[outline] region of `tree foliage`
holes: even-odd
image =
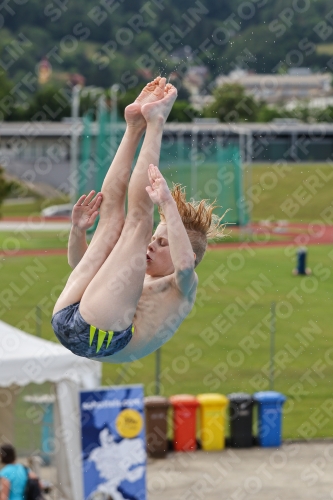
[[[0,121],[5,120],[11,113],[13,108],[14,100],[11,95],[12,85],[5,72],[1,71],[0,74],[0,102],[2,105],[0,108]]]
[[[306,9],[307,3],[289,5],[291,0],[278,0],[245,2],[241,0],[174,0],[150,2],[148,7],[146,0],[129,0],[100,2],[75,0],[54,2],[42,4],[37,0],[15,4],[15,16],[11,9],[3,9],[2,14],[4,22],[0,44],[5,47],[5,62],[10,58],[10,45],[23,34],[25,41],[8,69],[10,78],[17,82],[22,70],[34,72],[37,63],[47,54],[55,71],[82,72],[88,85],[106,86],[126,79],[125,73],[129,72],[140,80],[140,70],[149,70],[155,75],[161,71],[171,72],[184,62],[182,57],[178,58],[174,55],[185,46],[191,47],[192,51],[187,63],[208,65],[213,77],[222,72],[227,73],[236,66],[253,69],[259,72],[269,73],[281,64],[322,68],[328,65],[330,56],[317,53],[316,45],[322,41],[315,28],[331,10],[330,3],[325,0],[315,0]],[[332,37],[327,38],[325,33],[325,44],[332,43]]]
[[[245,121],[252,122],[270,122],[276,119],[295,119],[307,123],[316,123],[320,122],[333,123],[333,106],[329,106],[318,108],[310,106],[308,102],[304,102],[300,103],[292,109],[286,108],[282,106],[270,105],[262,101],[257,101],[253,96],[246,93],[245,88],[238,84],[228,84],[217,87],[213,93],[214,101],[204,109],[204,116],[217,118],[222,122],[228,123],[233,122],[241,122]]]
[[[0,217],[1,215],[1,206],[4,200],[10,193],[13,186],[13,183],[6,180],[3,167],[0,166]]]
[[[255,100],[253,96],[247,94],[243,86],[238,84],[227,83],[215,89],[213,93],[214,102],[206,108],[204,115],[207,117],[212,117],[217,118],[222,122],[257,121],[257,117],[260,109],[260,104]]]
[[[61,88],[67,92],[69,75],[75,73],[83,75],[87,86],[108,88],[116,82],[120,85],[122,95],[127,93],[131,100],[138,88],[150,78],[159,75],[184,74],[189,66],[206,65],[209,70],[206,92],[210,93],[210,84],[217,75],[237,68],[250,69],[260,73],[285,72],[292,66],[305,66],[317,70],[331,71],[333,67],[331,51],[333,40],[329,27],[323,33],[318,27],[329,18],[330,4],[327,0],[292,3],[288,0],[254,0],[248,3],[241,0],[160,0],[151,2],[144,0],[110,0],[98,2],[94,0],[59,0],[43,4],[38,0],[29,0],[16,3],[1,12],[0,58],[2,68],[6,68],[7,74],[0,72],[0,102],[6,104],[6,113],[0,107],[0,119],[23,120],[30,119],[42,109],[51,120],[58,120],[69,114],[69,108],[64,102],[60,111],[57,96]],[[239,88],[224,89],[222,95],[214,94],[216,105],[205,111],[210,116],[217,116],[221,121],[264,120],[280,116],[280,110],[267,107],[248,96]],[[46,87],[40,87],[37,80],[38,64],[45,55],[53,67],[52,80]],[[171,120],[189,120],[189,114],[183,102],[189,98],[181,88],[178,101],[170,116]],[[14,99],[7,99],[15,85],[21,85],[23,100],[14,103]],[[298,113],[311,121],[312,116],[304,109]],[[118,102],[120,114],[125,106],[126,97]],[[81,108],[87,109],[91,105],[86,98]],[[28,75],[31,85],[21,84]]]
[[[40,87],[35,93],[31,95],[27,103],[18,102],[17,104],[13,109],[7,120],[12,121],[39,120],[40,121],[60,121],[62,118],[70,116],[70,107],[71,91],[69,87],[63,87],[51,84],[44,87]]]

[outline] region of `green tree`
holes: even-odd
[[[14,99],[10,96],[10,92],[12,88],[12,85],[5,72],[0,72],[0,100],[3,104],[2,109],[0,109],[0,121],[5,120],[11,115],[13,108],[14,103]]]
[[[4,200],[9,194],[10,193],[13,186],[13,182],[8,182],[5,177],[5,173],[3,167],[0,166],[0,218],[1,216],[1,206]]]
[[[209,66],[212,76],[239,67],[265,73],[276,72],[297,64],[315,69],[327,67],[330,55],[314,49],[319,41],[316,26],[329,15],[332,8],[328,0],[304,1],[299,4],[309,3],[306,9],[290,7],[290,0],[279,0],[248,2],[241,0],[204,0],[197,2],[190,0],[170,0],[162,5],[152,2],[148,10],[144,8],[147,4],[146,0],[108,2],[96,8],[96,0],[51,1],[41,8],[40,0],[20,1],[20,9],[2,9],[0,17],[5,21],[1,24],[0,47],[4,47],[6,61],[11,59],[11,54],[16,54],[14,63],[7,68],[13,83],[19,83],[21,71],[35,73],[36,64],[51,51],[49,58],[53,68],[53,75],[63,76],[64,71],[83,73],[87,84],[107,87],[114,82],[124,83],[121,79],[128,71],[139,77],[143,70],[151,71],[152,77],[160,73],[167,75],[189,63]],[[183,44],[192,48],[193,55],[187,61],[177,54]],[[174,36],[159,40],[162,33],[169,33],[171,26],[176,29]],[[287,14],[284,20],[280,14],[289,11],[292,28],[288,25]],[[28,40],[25,44],[18,40],[21,32]],[[202,13],[196,14],[193,9],[197,10],[200,4]],[[208,38],[211,43],[205,43]],[[329,46],[329,39],[325,45]]]
[[[258,122],[270,122],[278,118],[285,118],[290,117],[290,113],[287,113],[286,109],[280,108],[280,109],[274,106],[268,106],[267,104],[263,103],[262,104],[258,112],[257,119]]]
[[[167,121],[178,122],[191,122],[194,118],[199,116],[199,114],[187,101],[183,100],[177,100],[174,104],[172,108],[169,116]]]
[[[246,94],[244,87],[238,84],[233,84],[227,83],[217,88],[213,92],[214,101],[204,110],[204,116],[217,118],[222,122],[257,121],[259,110],[261,105],[255,100],[253,96]]]
[[[70,104],[70,98],[71,92],[68,86],[61,88],[52,84],[40,88],[33,96],[29,106],[25,114],[25,119],[28,120],[33,119],[38,116],[39,120],[41,116],[43,120],[50,121],[59,121],[64,117],[69,117],[71,113]]]

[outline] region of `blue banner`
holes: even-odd
[[[143,389],[141,385],[132,386],[119,386],[91,391],[81,391],[80,396],[83,466],[84,500],[146,500],[146,462]]]

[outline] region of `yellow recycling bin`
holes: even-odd
[[[225,446],[225,416],[226,408],[229,402],[228,398],[226,396],[219,394],[202,394],[197,396],[200,405],[201,427],[201,431],[200,429],[202,449],[207,451],[222,450]]]

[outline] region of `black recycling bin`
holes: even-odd
[[[233,393],[227,396],[230,402],[229,407],[230,431],[230,447],[241,448],[251,447],[253,444],[252,432],[253,416],[253,399],[251,395],[246,393]]]

